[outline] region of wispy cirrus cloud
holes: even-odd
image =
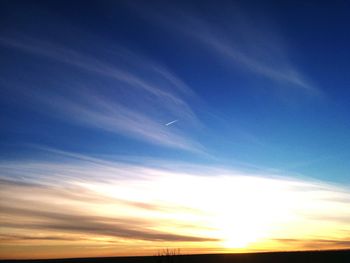
[[[286,239],[280,238],[282,239],[278,239],[272,240],[276,242],[287,248],[291,246],[296,246],[294,245],[301,246],[303,249],[308,250],[321,250],[340,249],[347,249],[350,247],[350,243],[349,238],[345,238],[339,239],[336,238],[332,239],[323,238],[315,239],[305,239],[307,240],[299,239]],[[347,233],[348,236],[350,233],[348,232]]]
[[[100,216],[90,216],[82,215],[66,214],[63,212],[59,213],[51,211],[42,211],[34,209],[16,208],[2,206],[1,209],[4,216],[10,215],[24,218],[29,216],[30,218],[34,219],[34,222],[27,223],[23,222],[18,223],[14,222],[3,222],[3,227],[6,228],[41,231],[45,230],[56,231],[66,233],[79,233],[112,237],[119,238],[125,238],[138,240],[157,241],[199,242],[204,241],[213,241],[216,239],[202,238],[194,236],[184,236],[173,233],[164,233],[157,231],[147,230],[147,221],[139,220],[133,220],[129,218],[111,218]]]
[[[144,57],[135,54],[123,48],[114,46],[105,49],[99,46],[98,52],[105,52],[109,57],[105,60],[97,59],[92,55],[85,54],[69,48],[38,39],[28,38],[19,35],[15,37],[0,37],[0,44],[16,52],[20,51],[36,57],[48,59],[44,64],[50,68],[53,63],[61,63],[61,70],[73,71],[75,77],[69,78],[52,75],[50,79],[40,83],[41,79],[45,79],[40,72],[31,73],[31,77],[40,81],[34,83],[16,83],[17,96],[22,93],[34,104],[41,104],[40,110],[47,113],[52,113],[59,117],[71,122],[124,135],[139,140],[163,146],[196,152],[204,152],[204,147],[189,136],[186,130],[201,126],[200,122],[187,100],[196,100],[196,96],[188,86],[164,67]],[[175,118],[180,119],[186,125],[181,129],[174,127],[168,127],[164,125]]]
[[[260,173],[248,173],[221,167],[195,166],[188,165],[174,167],[171,163],[157,167],[150,164],[123,162],[67,153],[58,151],[50,153],[56,156],[55,160],[38,159],[14,161],[2,161],[0,165],[1,185],[0,189],[1,201],[1,238],[7,247],[28,245],[29,239],[34,249],[40,251],[40,241],[52,242],[52,250],[60,242],[69,242],[74,246],[85,244],[103,247],[108,243],[113,243],[113,251],[124,246],[126,242],[129,249],[135,249],[147,254],[142,247],[155,249],[164,245],[208,251],[206,249],[220,251],[243,247],[247,250],[285,249],[287,243],[289,250],[309,248],[311,243],[318,239],[323,248],[342,248],[346,245],[350,227],[348,223],[350,218],[349,207],[350,193],[348,189],[335,186],[324,182],[292,178],[285,175],[272,175]],[[283,243],[282,239],[291,240]]]
[[[234,66],[233,70],[241,69],[245,70],[270,80],[277,84],[278,87],[286,89],[298,89],[308,94],[318,96],[322,95],[322,91],[291,61],[292,53],[288,48],[281,34],[261,16],[255,12],[251,14],[246,10],[234,4],[220,3],[220,10],[215,6],[203,4],[203,8],[194,10],[190,5],[173,5],[168,3],[164,5],[158,1],[156,5],[149,5],[145,6],[138,2],[137,4],[133,3],[127,3],[131,8],[136,11],[149,21],[153,21],[155,24],[172,29],[171,31],[194,41],[194,43],[206,48],[214,54],[219,61],[226,61],[229,65]]]

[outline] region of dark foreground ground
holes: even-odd
[[[148,257],[124,257],[102,258],[91,258],[69,259],[34,260],[0,260],[0,263],[17,263],[93,263],[168,263],[236,263],[273,263],[277,262],[286,263],[290,262],[313,263],[313,262],[318,263],[328,262],[337,263],[339,262],[350,263],[350,250],[340,250],[336,251],[323,251],[301,252],[252,253],[240,254],[219,254],[197,255],[160,256]]]

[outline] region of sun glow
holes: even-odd
[[[86,253],[102,251],[107,254],[117,250],[119,255],[129,255],[137,251],[141,254],[153,254],[158,248],[171,247],[179,248],[186,253],[252,251],[259,250],[302,249],[308,246],[309,239],[313,245],[317,239],[320,245],[329,248],[339,248],[350,232],[350,226],[345,219],[350,217],[348,201],[350,197],[347,191],[319,182],[264,175],[253,175],[218,169],[196,169],[196,173],[172,171],[164,169],[116,164],[110,167],[85,167],[80,165],[30,164],[30,169],[23,168],[22,174],[43,174],[38,186],[28,179],[30,183],[9,183],[1,189],[3,216],[0,223],[5,226],[1,233],[11,239],[8,244],[13,251],[22,245],[19,240],[11,246],[14,232],[25,246],[30,242],[40,247],[46,238],[53,240],[52,255],[55,255],[55,246],[68,243],[72,245],[72,254],[81,245],[94,247]],[[33,236],[33,229],[37,229],[40,234]],[[15,164],[15,173],[22,168]],[[20,195],[13,196],[12,192],[20,192]],[[56,177],[48,177],[51,173]]]
[[[308,184],[300,181],[277,178],[241,175],[234,174],[228,175],[204,176],[176,173],[154,170],[144,170],[142,179],[134,179],[121,182],[112,182],[108,184],[80,184],[81,186],[93,191],[98,194],[130,202],[151,204],[158,209],[141,210],[129,207],[128,214],[157,221],[156,229],[184,235],[193,235],[218,240],[223,248],[248,248],[266,239],[272,238],[282,230],[286,236],[286,227],[295,224],[302,228],[298,223],[302,213],[306,213],[310,207],[314,209],[319,209],[317,201],[321,194],[311,194],[297,189],[310,186]],[[114,211],[117,215],[121,209],[116,206]],[[104,213],[113,213],[110,209]]]

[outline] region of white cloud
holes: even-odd
[[[230,65],[234,65],[275,82],[282,88],[294,88],[302,90],[312,95],[320,96],[323,92],[307,78],[290,59],[292,55],[288,50],[287,46],[282,40],[282,36],[275,32],[271,25],[269,26],[264,17],[256,14],[249,16],[249,13],[237,6],[222,4],[218,12],[215,7],[208,9],[211,13],[205,12],[201,13],[197,10],[206,10],[197,8],[195,13],[189,6],[185,6],[167,4],[167,6],[162,5],[162,13],[158,12],[157,6],[147,5],[133,5],[131,2],[130,6],[147,19],[167,28],[171,28],[172,32],[176,32],[181,34],[187,38],[205,47],[218,57],[217,59],[225,61]]]
[[[18,90],[25,90],[35,103],[39,101],[45,108],[44,112],[52,112],[64,119],[75,123],[82,124],[155,144],[199,153],[204,151],[204,147],[188,136],[187,130],[202,125],[186,100],[196,99],[194,93],[178,78],[163,67],[147,59],[122,48],[115,48],[109,51],[116,56],[114,60],[109,58],[113,63],[96,59],[92,56],[84,55],[74,50],[68,49],[58,45],[38,40],[18,37],[14,38],[0,37],[0,44],[39,56],[45,57],[83,71],[89,76],[93,75],[104,80],[108,85],[91,83],[90,78],[85,78],[77,72],[75,79],[69,80],[51,79],[52,83],[44,83],[45,88],[31,88],[31,84],[26,83]],[[162,125],[175,118],[180,119],[184,125],[181,129],[174,127],[169,128]],[[50,85],[59,87],[51,89]],[[101,48],[99,52],[105,52]]]

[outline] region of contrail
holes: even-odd
[[[174,120],[170,122],[165,124],[167,126],[171,125],[177,122],[179,120]]]

